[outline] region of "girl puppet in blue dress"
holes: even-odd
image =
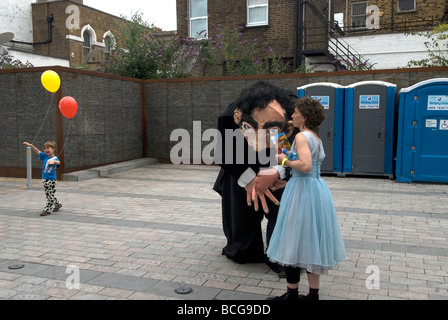
[[[283,154],[278,154],[278,162],[284,166],[292,168],[292,176],[286,185],[281,201],[277,220],[267,253],[270,260],[285,266],[287,285],[287,292],[280,297],[270,298],[275,300],[304,299],[318,299],[319,282],[321,274],[327,274],[329,269],[333,267],[339,262],[347,259],[345,248],[340,229],[332,196],[326,182],[320,177],[320,167],[325,155],[322,143],[317,134],[319,126],[325,118],[324,110],[320,102],[309,97],[297,99],[295,106],[295,111],[292,117],[294,127],[299,128],[300,132],[296,136],[292,146],[297,152],[299,158],[291,161]],[[309,295],[298,295],[298,286],[301,271],[307,271],[309,286]]]

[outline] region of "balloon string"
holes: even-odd
[[[71,118],[69,121],[69,124],[68,129],[66,137],[64,141],[64,144],[60,152],[59,153],[58,157],[60,157],[61,154],[65,147],[65,145],[68,139],[70,131],[70,127],[72,126],[71,122]]]
[[[34,144],[38,137],[45,123],[47,118],[48,118],[50,107],[51,109],[51,105],[53,101],[53,99],[55,94],[53,93],[51,96],[51,98],[49,106],[46,112],[45,118],[44,119],[38,132],[36,136],[32,142],[31,144],[34,145]]]

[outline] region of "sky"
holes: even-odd
[[[84,0],[84,5],[118,16],[125,15],[128,19],[140,9],[143,13],[143,17],[149,24],[153,24],[157,27],[161,28],[164,31],[171,31],[177,29],[176,15],[176,0],[125,0],[121,1],[117,0]]]

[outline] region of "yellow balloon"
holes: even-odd
[[[54,92],[58,91],[59,88],[61,83],[59,75],[55,72],[51,70],[47,70],[42,74],[41,79],[42,84],[46,90],[47,90],[54,93]]]

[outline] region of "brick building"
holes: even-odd
[[[409,60],[425,58],[427,54],[423,39],[410,37],[405,34],[415,30],[426,31],[444,21],[448,5],[446,0],[367,0],[310,0],[306,1],[292,0],[177,0],[177,17],[178,35],[194,37],[197,30],[206,30],[210,36],[214,36],[216,25],[220,24],[229,26],[235,23],[245,27],[243,31],[250,37],[256,38],[266,46],[271,46],[280,57],[293,61],[294,69],[302,64],[318,66],[314,71],[331,71],[345,66],[338,62],[356,59],[356,64],[368,60],[378,69],[404,67]]]
[[[70,0],[56,1],[52,1],[38,0],[38,3],[32,4],[33,14],[33,26],[34,42],[38,42],[45,41],[47,34],[47,27],[44,22],[47,17],[53,16],[52,42],[48,44],[35,45],[35,53],[66,59],[69,59],[71,67],[81,66],[86,61],[93,63],[105,60],[105,52],[110,52],[114,39],[114,36],[124,23],[122,19],[87,6],[84,6],[82,0],[69,1]]]
[[[10,56],[23,62],[30,62],[35,66],[43,66],[54,65],[69,66],[69,60],[56,58],[44,55],[39,55],[34,52],[33,27],[32,10],[31,0],[2,0],[1,4],[0,25],[0,35],[8,34],[8,37],[0,39],[0,53],[5,54],[9,54]],[[47,22],[47,17],[44,17],[41,22],[45,25],[43,27],[48,29],[48,26],[52,21]],[[48,42],[48,33],[45,29],[45,41]]]
[[[356,49],[359,54],[375,64],[375,69],[381,69],[405,67],[410,60],[421,60],[429,57],[424,43],[429,39],[409,34],[416,31],[425,32],[442,23],[446,23],[448,4],[447,0],[371,0],[367,1],[353,0],[334,0],[334,11],[337,16],[342,31],[338,37],[343,41],[346,46]],[[447,53],[442,48],[442,52]]]
[[[176,0],[177,18],[177,32],[180,37],[196,37],[196,33],[206,29],[209,35],[213,37],[217,34],[216,27],[219,25],[230,27],[236,25],[246,27],[242,30],[248,37],[258,39],[262,45],[272,47],[278,56],[290,60],[294,60],[296,55],[296,16],[295,1],[291,0],[282,0],[270,1],[269,6],[261,6],[253,8],[248,7],[247,1],[235,0],[229,0],[225,1],[219,0]],[[253,10],[259,12],[260,18],[255,15],[251,16]]]
[[[113,51],[114,35],[118,35],[124,23],[123,19],[90,7],[83,4],[83,0],[39,0],[35,3],[31,3],[31,0],[23,0],[17,5],[16,0],[2,0],[8,2],[12,2],[8,6],[10,12],[0,19],[4,19],[0,33],[7,31],[14,33],[14,39],[4,45],[10,52],[14,52],[14,56],[30,61],[34,66],[55,65],[69,66],[74,68],[85,67],[95,69],[99,62],[104,60],[106,53]],[[19,23],[7,25],[6,21],[14,21],[19,16]]]
[[[368,1],[356,0],[334,0],[334,10],[336,14],[340,13],[340,19],[342,29],[348,33],[367,32],[386,33],[404,31],[426,30],[431,26],[436,25],[444,21],[448,6],[448,2],[444,0],[372,0]],[[370,15],[372,23],[373,21],[374,7],[367,9],[368,6],[376,6],[378,9],[378,28],[368,28],[366,21]]]

